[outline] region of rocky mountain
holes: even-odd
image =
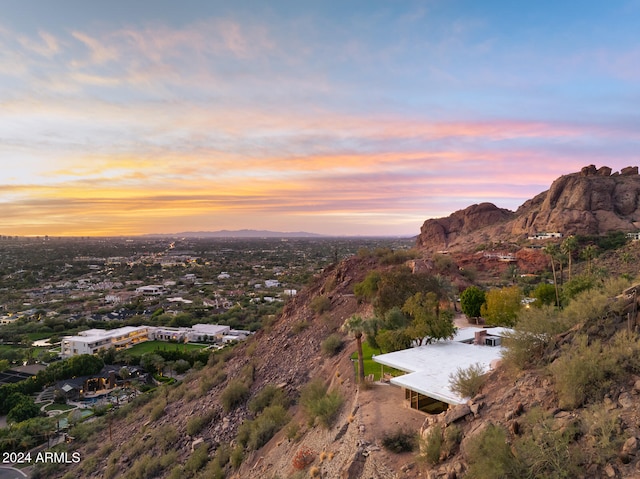
[[[600,168],[590,165],[578,172],[565,175],[555,180],[548,190],[527,201],[514,212],[499,208],[490,203],[477,204],[456,212],[445,218],[425,220],[417,240],[418,246],[430,250],[452,249],[488,241],[516,241],[539,232],[559,232],[564,235],[575,234],[599,235],[614,231],[637,231],[640,227],[640,177],[637,166],[624,168],[619,172],[612,172],[611,168],[604,166]]]

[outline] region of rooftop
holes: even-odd
[[[465,403],[466,399],[459,396],[450,390],[449,383],[450,375],[454,374],[458,369],[465,369],[472,365],[477,363],[481,365],[485,371],[489,371],[501,357],[502,347],[470,344],[463,341],[472,341],[477,331],[486,331],[488,336],[501,336],[509,329],[503,328],[494,328],[488,329],[482,328],[471,327],[459,329],[453,340],[443,341],[373,357],[374,361],[380,364],[404,371],[408,374],[391,379],[391,383],[417,392],[452,405]]]

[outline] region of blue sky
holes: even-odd
[[[590,164],[622,167],[639,164],[640,88],[640,2],[409,2],[165,2],[5,1],[0,26],[0,165],[0,205],[4,212],[0,234],[127,234],[249,228],[341,234],[417,234],[422,222],[484,200],[512,209],[549,186],[555,178]]]

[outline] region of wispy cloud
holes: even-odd
[[[606,87],[607,103],[595,102],[605,81],[627,82],[637,76],[637,46],[614,49],[610,44],[594,50],[592,43],[570,50],[563,43],[558,52],[541,49],[527,41],[511,46],[486,12],[476,17],[461,12],[443,17],[442,6],[418,4],[394,16],[380,9],[348,17],[350,21],[304,14],[278,17],[272,11],[193,18],[182,22],[160,19],[38,28],[28,32],[0,26],[0,163],[13,166],[0,180],[0,201],[3,207],[3,230],[39,234],[132,233],[227,227],[279,226],[293,231],[300,223],[319,231],[354,233],[384,231],[392,224],[403,233],[416,232],[425,217],[444,215],[476,201],[492,201],[510,209],[547,187],[552,179],[591,163],[621,168],[637,160],[639,121],[629,99],[638,97],[637,90]],[[585,71],[596,83],[583,82]]]

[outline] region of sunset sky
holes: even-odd
[[[488,201],[511,210],[547,188],[554,179],[589,164],[620,169],[640,162],[640,1],[375,1],[215,1],[115,0],[96,2],[61,0],[1,1],[0,34],[0,235],[120,235],[247,228],[352,235],[416,235],[424,219],[448,215],[471,204]]]

